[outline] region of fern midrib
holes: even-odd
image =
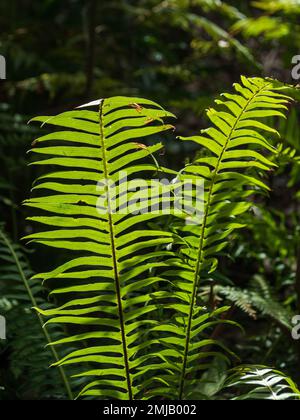
[[[111,243],[114,275],[117,298],[118,311],[120,324],[124,362],[125,368],[128,397],[129,400],[133,400],[133,395],[131,381],[127,344],[125,328],[125,323],[123,313],[123,309],[121,293],[120,275],[119,272],[115,241],[115,236],[114,223],[112,218],[111,207],[111,199],[109,187],[106,187],[107,200],[108,204],[108,217],[109,231]],[[108,180],[109,178],[109,172],[107,162],[106,146],[105,141],[103,119],[103,112],[104,100],[102,100],[100,107],[99,115],[100,135],[103,163],[103,170],[105,179]]]
[[[217,176],[219,172],[223,157],[227,149],[228,145],[231,140],[233,135],[240,120],[246,111],[248,107],[258,94],[272,84],[269,84],[264,86],[260,89],[250,98],[242,109],[240,114],[237,118],[228,136],[218,160],[212,176],[211,184],[209,189],[206,208],[204,215],[203,222],[200,235],[200,242],[197,254],[197,263],[195,269],[195,274],[193,284],[193,289],[190,308],[189,316],[187,326],[187,334],[186,338],[182,372],[180,385],[179,392],[179,399],[181,400],[183,396],[186,372],[187,362],[189,350],[191,333],[192,319],[194,311],[195,302],[197,290],[200,280],[199,274],[201,269],[202,263],[204,239],[208,216],[210,211],[212,195],[215,182]]]
[[[37,308],[38,305],[34,296],[28,284],[27,279],[20,263],[19,259],[14,250],[10,242],[7,238],[5,234],[0,229],[0,235],[10,252],[16,264],[19,273],[32,305],[32,307]],[[59,363],[60,359],[58,354],[54,347],[51,345],[52,341],[49,333],[46,326],[44,324],[42,317],[39,313],[35,311],[36,315],[38,319],[43,333],[46,340],[49,345],[51,351],[55,362]],[[64,386],[69,399],[74,401],[74,397],[66,374],[62,366],[57,366]]]

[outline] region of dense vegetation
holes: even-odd
[[[297,1],[140,0],[76,1],[59,2],[52,0],[33,3],[26,0],[0,3],[2,33],[0,51],[7,59],[7,80],[0,82],[1,109],[0,242],[0,313],[7,321],[7,340],[0,340],[0,400],[15,399],[113,398],[122,399],[299,399],[300,341],[292,334],[294,317],[300,313],[299,186],[300,139],[298,101],[300,92],[292,78],[292,59],[297,53],[300,6]],[[188,206],[175,210],[181,199],[178,189],[189,185]],[[132,188],[124,199],[122,187],[125,173]],[[147,211],[149,194],[152,199],[153,211]],[[169,203],[173,211],[157,211]]]

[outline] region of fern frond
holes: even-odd
[[[219,294],[251,317],[257,319],[258,314],[269,317],[277,323],[290,331],[292,326],[291,324],[292,314],[275,298],[266,281],[261,277],[256,276],[251,282],[249,289],[242,289],[237,287],[225,286],[215,286],[215,293]]]
[[[300,392],[296,384],[291,379],[281,372],[264,366],[249,366],[241,366],[235,369],[234,370],[232,375],[228,378],[225,386],[232,388],[233,387],[238,387],[238,389],[246,389],[243,394],[233,398],[233,400],[300,400]]]
[[[169,294],[156,288],[163,279],[158,275],[152,275],[151,269],[167,266],[165,260],[174,256],[174,252],[156,250],[157,245],[165,247],[172,242],[171,234],[160,231],[149,231],[142,225],[157,216],[157,212],[147,213],[142,211],[148,202],[142,201],[151,195],[155,205],[160,205],[161,198],[152,194],[150,182],[145,184],[139,194],[141,214],[134,214],[135,198],[133,192],[122,202],[122,178],[125,172],[129,179],[141,172],[157,173],[159,169],[153,154],[162,148],[162,144],[147,146],[141,143],[143,138],[174,128],[162,120],[174,116],[151,101],[138,98],[117,97],[94,102],[86,106],[98,106],[97,111],[79,109],[52,117],[37,117],[35,121],[60,127],[63,131],[54,132],[36,140],[32,151],[38,156],[48,156],[33,163],[42,166],[55,165],[63,169],[48,174],[37,180],[33,189],[39,196],[26,201],[26,205],[49,214],[29,218],[52,229],[30,235],[26,239],[46,246],[71,251],[72,258],[50,272],[35,276],[44,281],[51,280],[54,286],[52,292],[62,304],[55,310],[38,311],[49,319],[46,324],[75,325],[81,332],[53,344],[63,346],[67,343],[78,344],[78,349],[60,360],[58,366],[70,365],[87,366],[78,377],[86,378],[87,384],[79,395],[83,397],[95,396],[101,398],[136,399],[140,391],[141,376],[149,372],[152,358],[157,358],[156,354],[149,354],[150,348],[157,340],[152,341],[146,333],[149,328],[159,323],[151,316],[159,303]],[[123,204],[129,204],[128,208],[122,211]],[[117,186],[117,190],[112,187],[111,182]],[[105,198],[99,204],[99,197]],[[164,358],[163,352],[157,356]],[[139,181],[134,188],[141,186]]]
[[[242,77],[241,84],[234,84],[235,94],[223,94],[223,100],[216,100],[218,109],[208,109],[207,114],[213,126],[203,131],[200,136],[180,139],[186,141],[192,141],[201,147],[207,148],[207,156],[198,158],[190,165],[186,166],[181,178],[185,179],[194,178],[204,179],[204,211],[203,220],[196,225],[187,225],[181,228],[181,236],[187,245],[180,248],[185,262],[181,279],[173,281],[177,287],[188,294],[189,305],[184,308],[184,337],[182,363],[179,367],[181,377],[178,395],[178,399],[186,397],[186,385],[189,380],[191,372],[190,366],[194,364],[197,359],[193,351],[199,338],[198,333],[203,315],[199,309],[200,301],[198,295],[200,279],[204,279],[217,267],[217,256],[226,248],[230,234],[235,230],[245,226],[238,220],[240,215],[250,210],[251,206],[250,196],[255,192],[270,190],[260,178],[260,173],[272,170],[276,165],[266,156],[266,152],[275,153],[275,149],[268,140],[267,134],[279,134],[276,130],[260,120],[272,116],[284,117],[290,98],[282,94],[279,87],[275,87],[272,82],[257,78],[249,78]]]

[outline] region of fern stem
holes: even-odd
[[[18,257],[13,248],[10,242],[2,230],[0,230],[0,235],[10,252],[16,264],[19,273],[29,297],[33,308],[38,306],[34,296],[29,285],[26,277],[23,270]],[[39,321],[42,330],[47,342],[48,342],[50,348],[55,362],[59,362],[60,359],[56,350],[51,344],[52,341],[49,333],[44,323],[41,315],[36,312],[36,315]],[[72,391],[67,377],[63,367],[58,365],[58,370],[59,370],[62,381],[64,385],[69,399],[72,400],[74,399]]]
[[[111,207],[111,199],[110,195],[109,186],[107,186],[106,189],[108,208],[108,215],[109,229],[111,244],[113,261],[113,265],[115,282],[117,299],[118,311],[122,341],[123,354],[125,367],[126,381],[127,382],[128,398],[129,400],[133,400],[133,396],[129,365],[129,361],[125,328],[125,323],[124,318],[121,291],[120,276],[118,266],[118,262],[116,253],[115,236],[114,227],[114,223],[112,219]],[[106,150],[106,146],[104,138],[103,117],[103,109],[104,101],[102,101],[100,107],[100,131],[101,147],[103,154],[103,161],[104,175],[106,181],[109,177],[109,172],[107,162]]]
[[[215,183],[223,157],[227,149],[229,143],[241,118],[251,103],[260,92],[268,86],[265,86],[258,90],[247,102],[241,110],[240,115],[236,119],[234,124],[227,138],[219,157],[215,168],[213,172],[210,187],[208,192],[207,203],[204,215],[200,236],[200,241],[198,250],[198,254],[193,284],[193,289],[189,314],[187,326],[187,333],[186,337],[182,371],[179,389],[179,400],[182,400],[184,391],[187,364],[190,344],[191,332],[194,309],[196,305],[197,290],[200,282],[200,274],[203,261],[203,252],[205,233],[207,222],[209,216],[213,192],[213,190]]]

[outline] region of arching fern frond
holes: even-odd
[[[291,323],[292,315],[284,305],[277,301],[264,278],[257,276],[250,282],[250,287],[246,289],[230,286],[216,286],[214,290],[216,294],[220,295],[228,301],[232,303],[246,313],[252,318],[257,319],[258,315],[266,316],[270,318],[280,325],[290,331],[292,327]]]
[[[145,364],[151,362],[150,348],[153,343],[145,334],[150,327],[157,324],[152,314],[160,300],[170,295],[156,287],[163,279],[158,275],[152,275],[151,269],[167,266],[163,259],[175,256],[171,251],[154,249],[159,246],[166,246],[172,242],[171,234],[160,231],[148,231],[144,223],[158,216],[157,212],[144,212],[148,197],[152,197],[152,204],[159,205],[161,198],[153,194],[150,183],[135,182],[134,187],[139,189],[140,212],[136,212],[136,198],[131,191],[126,199],[122,189],[124,178],[136,175],[142,171],[156,173],[159,169],[153,154],[162,148],[162,144],[147,146],[141,143],[144,137],[161,133],[174,127],[164,123],[162,119],[174,116],[153,102],[144,99],[117,97],[94,102],[88,105],[98,107],[97,111],[79,109],[52,117],[40,117],[33,120],[59,127],[61,131],[57,131],[37,139],[34,143],[33,152],[44,159],[36,161],[34,165],[57,166],[63,169],[43,176],[34,184],[34,190],[39,196],[26,201],[26,205],[49,214],[30,218],[30,220],[49,226],[51,230],[30,235],[27,239],[50,247],[71,251],[71,259],[52,271],[35,276],[45,281],[51,281],[53,293],[61,303],[57,309],[39,312],[49,318],[48,323],[75,325],[81,332],[53,344],[77,343],[78,349],[60,360],[59,366],[73,364],[86,367],[79,376],[86,378],[87,382],[81,393],[83,397],[95,396],[101,398],[136,399],[141,389],[141,376],[149,370]]]
[[[266,156],[266,152],[273,154],[276,150],[268,140],[268,134],[279,134],[276,130],[263,122],[265,117],[284,116],[290,98],[280,92],[280,88],[263,79],[242,77],[241,84],[234,84],[235,94],[223,94],[223,100],[215,100],[219,108],[207,110],[207,115],[213,125],[198,136],[189,138],[180,138],[185,141],[192,141],[206,150],[206,156],[200,156],[191,164],[187,165],[180,179],[204,179],[204,213],[202,221],[194,225],[186,225],[177,230],[186,245],[181,247],[181,255],[183,256],[182,273],[174,282],[178,288],[189,295],[189,305],[184,309],[185,318],[182,326],[184,331],[182,362],[178,368],[181,377],[178,389],[178,399],[186,398],[196,364],[200,360],[195,356],[194,349],[197,345],[203,313],[200,312],[201,301],[198,295],[200,280],[206,278],[217,267],[217,256],[226,248],[231,232],[245,226],[240,221],[240,215],[250,210],[251,206],[250,196],[259,191],[269,191],[268,187],[261,179],[260,174],[277,166]]]

